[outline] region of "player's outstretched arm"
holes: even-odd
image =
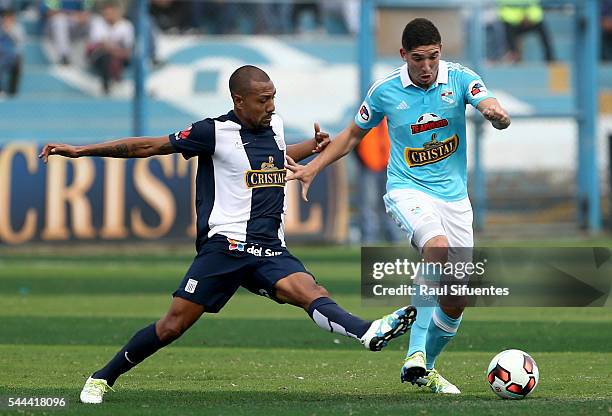
[[[360,128],[353,122],[347,127],[337,136],[331,142],[319,155],[305,166],[299,165],[293,160],[288,158],[286,165],[290,172],[287,176],[287,181],[294,180],[299,180],[302,185],[302,198],[308,202],[307,195],[309,187],[316,175],[328,165],[348,154],[363,138],[369,130],[365,130]]]
[[[315,133],[314,138],[296,144],[288,145],[287,148],[287,155],[295,161],[300,161],[312,155],[312,154],[321,152],[330,142],[329,134],[320,130],[319,123],[314,123],[314,127]]]
[[[121,158],[143,158],[158,155],[162,155],[176,153],[175,147],[171,144],[168,136],[163,136],[159,137],[141,137],[127,138],[101,143],[79,146],[75,146],[66,144],[50,143],[44,146],[38,157],[42,159],[46,164],[49,156],[56,155],[72,158],[78,158],[84,156],[95,156]]]
[[[486,98],[478,104],[477,108],[486,119],[491,122],[493,127],[499,130],[506,129],[511,124],[511,120],[508,114],[498,101],[494,98]]]

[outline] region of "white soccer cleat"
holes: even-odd
[[[423,378],[426,374],[426,364],[425,355],[422,351],[417,351],[406,358],[402,367],[400,376],[402,382],[409,382],[415,384],[417,380]]]
[[[107,381],[102,379],[96,379],[89,377],[86,382],[80,394],[80,400],[82,403],[95,404],[99,404],[103,402],[103,397],[106,392],[110,390],[115,391],[107,383]]]
[[[427,374],[423,377],[416,380],[416,384],[419,386],[429,387],[433,393],[444,394],[460,394],[461,392],[458,388],[443,377],[434,369],[427,371]]]
[[[410,329],[416,318],[416,308],[410,305],[399,309],[373,322],[365,334],[361,337],[360,342],[368,349],[372,351],[379,351],[388,344],[390,340],[404,334]]]

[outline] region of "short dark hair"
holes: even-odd
[[[121,3],[117,0],[104,0],[100,2],[99,6],[99,10],[102,10],[108,8],[116,8],[121,9]]]
[[[231,94],[245,95],[249,92],[251,81],[262,82],[268,82],[270,79],[266,72],[259,68],[251,65],[245,65],[234,71],[230,77],[229,82],[229,87]]]
[[[403,31],[402,38],[402,46],[405,51],[409,51],[417,47],[436,44],[441,45],[441,36],[437,28],[430,20],[423,18],[415,18],[406,25]]]
[[[0,17],[10,16],[14,16],[16,15],[16,11],[14,9],[10,8],[0,8]]]

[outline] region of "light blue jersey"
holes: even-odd
[[[466,121],[465,110],[468,103],[475,107],[484,99],[494,96],[487,90],[479,75],[462,65],[440,60],[437,81],[426,91],[411,82],[406,64],[374,83],[370,89],[355,118],[355,122],[362,130],[376,127],[386,115],[391,145],[391,152],[387,172],[387,191],[406,188],[419,190],[446,201],[457,201],[467,197],[467,168]]]

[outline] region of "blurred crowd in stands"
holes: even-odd
[[[327,1],[320,1],[274,2],[231,2],[219,0],[215,1],[159,0],[151,0],[150,11],[158,27],[164,31],[176,31],[186,33],[230,34],[291,34],[310,31],[317,31],[330,33],[350,33],[356,30],[359,0]]]
[[[0,9],[0,95],[8,94],[10,96],[17,94],[22,65],[22,50],[25,38],[25,34],[22,27],[18,24],[15,10],[8,8]]]
[[[84,63],[100,77],[102,92],[109,93],[113,82],[121,79],[124,68],[129,64],[135,38],[137,0],[0,0],[0,95],[14,95],[17,91],[21,72],[25,32],[17,16],[23,13],[34,13],[38,16],[35,34],[46,37],[49,45],[47,51],[54,63],[64,66]],[[358,26],[359,0],[278,2],[274,3],[189,0],[149,0],[149,24],[146,28],[148,43],[148,56],[153,65],[160,64],[156,52],[156,40],[160,33],[177,34],[211,34],[228,35],[265,34],[269,35],[307,33],[355,34]]]
[[[83,63],[99,76],[102,91],[108,94],[114,81],[121,79],[124,68],[129,64],[135,39],[134,30],[137,0],[0,0],[0,96],[16,94],[23,65],[23,49],[26,36],[19,15],[29,13],[37,16],[34,34],[44,36],[49,46],[47,50],[53,62],[65,66]],[[146,28],[149,48],[148,57],[154,65],[160,63],[156,53],[156,41],[160,33],[205,35],[260,34],[275,35],[309,33],[338,34],[356,34],[359,26],[359,0],[309,0],[266,2],[251,1],[247,2],[215,0],[149,0],[150,25]],[[522,37],[533,32],[540,41],[543,59],[548,62],[555,61],[553,40],[545,23],[545,12],[539,0],[493,0],[484,12],[487,34],[487,58],[491,61],[515,63],[522,60]],[[612,0],[601,0],[601,55],[603,60],[612,60]]]
[[[601,23],[601,34],[602,32],[601,41],[601,56],[602,60],[607,61],[612,61],[612,0],[601,0],[601,9],[600,13]]]
[[[495,8],[489,9],[485,16],[489,43],[488,58],[494,61],[499,59],[512,63],[520,62],[522,58],[521,40],[525,34],[535,33],[538,37],[543,50],[543,57],[546,62],[555,61],[554,50],[547,27],[544,20],[544,10],[539,0],[497,0]]]

